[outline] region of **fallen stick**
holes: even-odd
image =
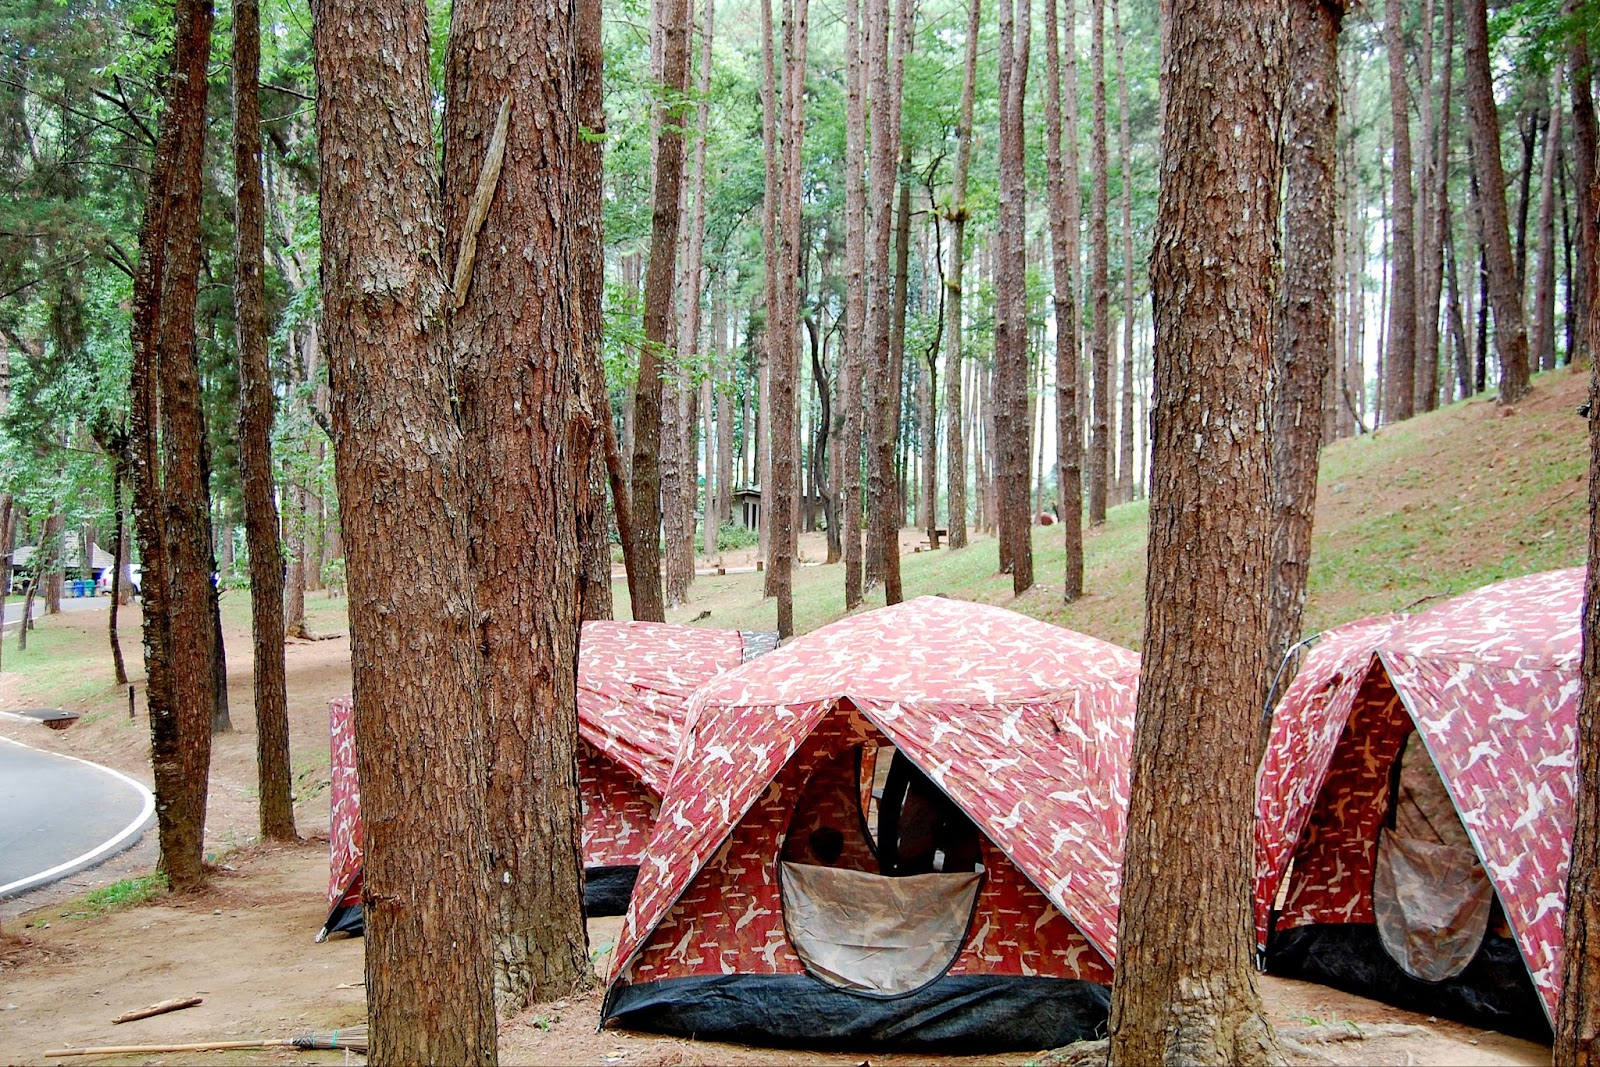
[[[196,996],[171,999],[153,1004],[143,1008],[127,1012],[113,1019],[112,1024],[121,1024],[200,1005],[203,998]]]

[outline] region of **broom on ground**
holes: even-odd
[[[344,1049],[365,1054],[368,1048],[368,1028],[366,1023],[350,1027],[308,1034],[286,1039],[266,1039],[208,1042],[182,1044],[107,1046],[48,1050],[44,1055],[48,1058],[94,1055],[108,1056],[112,1055],[290,1047],[304,1050],[319,1049]]]

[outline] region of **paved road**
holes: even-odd
[[[45,752],[0,737],[0,898],[42,884],[86,867],[135,842],[153,813],[153,800],[143,787],[114,771],[78,759]]]
[[[87,597],[77,598],[66,595],[61,600],[63,613],[94,610],[108,610],[110,602],[110,597]],[[7,602],[4,607],[4,625],[13,626],[20,622],[22,615],[23,603],[19,601],[15,603]],[[33,616],[36,620],[44,617],[45,602],[43,596],[36,596],[33,608]]]

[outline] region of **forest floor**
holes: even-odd
[[[310,597],[311,626],[332,639],[290,643],[287,656],[296,816],[305,844],[279,849],[256,844],[255,770],[247,593],[222,597],[234,732],[216,737],[206,833],[208,858],[218,865],[213,888],[197,898],[162,895],[135,907],[109,908],[84,895],[154,869],[154,834],[108,862],[0,906],[0,1063],[37,1063],[54,1047],[280,1037],[356,1023],[364,1016],[361,941],[311,942],[327,911],[328,700],[351,689],[343,600]],[[1537,377],[1533,396],[1511,413],[1481,399],[1332,447],[1324,458],[1307,627],[1316,628],[1462,591],[1504,577],[1583,562],[1587,526],[1585,422],[1574,413],[1587,394],[1587,373],[1559,371]],[[978,537],[966,552],[913,552],[922,535],[907,529],[902,538],[906,596],[938,593],[995,603],[1136,648],[1140,643],[1146,506],[1137,502],[1112,509],[1107,524],[1087,534],[1089,596],[1074,605],[1061,604],[1059,530],[1035,529],[1036,589],[1014,599],[1008,577],[995,574],[995,542]],[[7,640],[0,669],[0,710],[49,705],[83,713],[77,725],[62,733],[0,717],[0,734],[42,748],[91,759],[150,783],[148,726],[141,698],[130,721],[126,691],[112,682],[103,613],[68,614],[40,621],[24,653]],[[1414,1024],[1422,1029],[1376,1039],[1306,1046],[1297,1063],[1548,1064],[1548,1047],[1416,1016],[1315,985],[1262,977],[1263,995],[1276,1024],[1300,1033],[1334,1032],[1344,1023]],[[681,1064],[864,1063],[864,1054],[801,1054],[598,1030],[599,994],[592,992],[511,1021],[502,1029],[502,1059],[508,1063]],[[670,621],[771,630],[773,605],[761,599],[759,573],[697,579],[688,603],[669,612]],[[795,575],[797,627],[808,631],[844,613],[838,567],[805,566]],[[75,1062],[343,1063],[346,1054],[264,1050]],[[113,1028],[109,1019],[123,1011],[179,995],[201,995],[201,1006]],[[123,610],[118,632],[136,684],[142,683],[137,607]],[[616,920],[595,920],[590,939],[601,958],[615,940]],[[801,559],[821,562],[822,535],[804,536]],[[983,1062],[1026,1063],[1038,1054],[983,1058]],[[872,1063],[911,1062],[873,1053]]]

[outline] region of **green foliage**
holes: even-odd
[[[759,544],[759,531],[732,524],[726,524],[719,528],[717,536],[717,547],[719,551],[729,551],[753,546]]]

